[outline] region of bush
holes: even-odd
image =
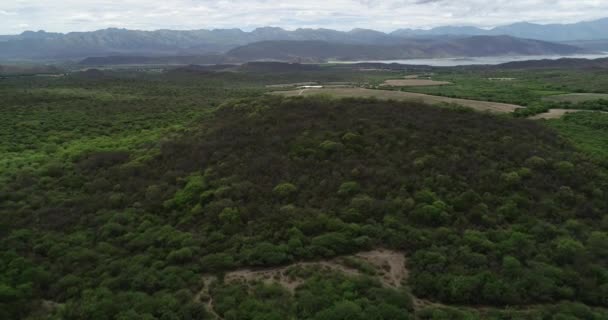
[[[290,183],[282,183],[278,185],[273,189],[273,193],[283,198],[291,195],[297,192],[298,188],[294,185]]]
[[[338,194],[343,196],[348,195],[352,195],[358,192],[359,192],[360,188],[359,184],[357,182],[353,181],[348,181],[350,182],[345,182],[341,184],[338,190]]]

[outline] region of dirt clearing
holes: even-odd
[[[378,249],[370,251],[361,252],[354,255],[337,257],[332,259],[308,262],[299,262],[284,266],[272,268],[250,269],[248,268],[231,271],[226,273],[224,278],[225,282],[246,281],[262,281],[268,283],[279,283],[291,292],[295,292],[296,288],[302,284],[304,280],[291,275],[289,271],[296,267],[318,267],[323,270],[340,272],[352,276],[369,275],[378,279],[384,286],[396,288],[401,286],[406,281],[408,274],[406,267],[406,261],[405,254],[401,252],[384,249]],[[206,300],[202,297],[208,295],[206,291],[211,283],[216,280],[216,276],[207,276],[203,278],[204,286],[203,291],[195,298],[199,301]]]
[[[529,119],[537,120],[540,119],[547,119],[545,120],[554,119],[558,119],[565,115],[565,114],[579,112],[598,112],[605,113],[601,111],[584,110],[578,109],[551,109],[547,112],[539,114],[529,117]]]
[[[281,267],[274,268],[254,269],[241,269],[226,273],[225,278],[225,282],[240,281],[252,281],[277,282],[293,293],[297,287],[302,284],[303,280],[296,277],[291,276],[288,271],[294,267],[319,267],[324,270],[341,272],[347,275],[354,276],[362,275],[365,273],[352,265],[360,263],[355,261],[362,261],[372,266],[375,270],[375,275],[384,286],[391,287],[400,287],[407,277],[408,273],[405,267],[405,255],[399,252],[382,249],[364,252],[349,256],[338,257],[333,259],[311,262],[300,262]]]
[[[338,98],[348,98],[346,97],[365,98],[374,97],[379,99],[407,101],[416,101],[429,104],[440,104],[444,103],[455,104],[481,111],[486,111],[496,113],[509,113],[523,107],[517,105],[484,101],[461,99],[406,92],[386,90],[379,90],[360,88],[328,88],[324,89],[313,89],[285,91],[276,91],[271,93],[287,96],[307,96],[323,94]]]
[[[565,109],[551,109],[547,112],[543,113],[532,116],[532,117],[529,118],[534,120],[543,119],[558,119],[562,117],[564,115],[568,113],[577,112],[583,110]]]

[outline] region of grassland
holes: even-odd
[[[576,103],[588,101],[599,100],[603,99],[608,101],[608,94],[581,93],[572,93],[570,94],[554,95],[543,98],[548,101],[561,102],[565,102]]]
[[[435,87],[409,87],[407,91],[452,97],[500,102],[529,106],[542,102],[544,98],[561,94],[578,93],[608,93],[608,73],[603,70],[590,71],[564,70],[539,70],[535,71],[523,70],[511,70],[475,69],[461,70],[457,69],[436,71],[432,80],[452,82],[452,85]],[[516,78],[512,81],[493,81],[488,78]]]
[[[599,161],[608,165],[608,114],[595,112],[579,112],[568,114],[559,119],[546,121],[547,125],[557,130],[563,136],[579,148],[595,158]]]

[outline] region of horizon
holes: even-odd
[[[489,29],[500,26],[524,22],[538,24],[569,24],[597,20],[608,16],[608,2],[590,0],[573,2],[564,0],[551,1],[541,0],[532,3],[522,0],[502,0],[489,4],[479,0],[454,1],[448,0],[391,0],[387,1],[367,0],[340,0],[329,3],[317,0],[305,1],[293,1],[276,5],[267,0],[242,1],[186,0],[176,0],[169,3],[159,1],[127,0],[123,1],[101,0],[84,3],[74,0],[63,1],[59,4],[40,3],[30,0],[21,0],[0,6],[0,35],[16,35],[26,31],[41,30],[54,33],[88,32],[112,28],[147,31],[164,30],[194,30],[239,29],[249,32],[258,28],[271,26],[291,31],[298,29],[329,29],[341,31],[349,31],[355,29],[369,29],[387,33],[401,29],[419,29],[424,30],[447,26]]]
[[[587,20],[583,20],[569,23],[546,23],[546,24],[527,21],[520,21],[488,27],[483,27],[463,24],[461,25],[455,24],[435,26],[436,27],[423,27],[419,28],[406,26],[387,31],[369,28],[354,27],[350,29],[335,29],[323,27],[298,27],[288,28],[279,26],[269,25],[252,28],[241,28],[237,27],[227,28],[214,28],[182,29],[158,28],[160,29],[134,29],[123,27],[118,27],[110,26],[97,29],[82,31],[76,31],[58,32],[41,29],[28,29],[15,34],[0,34],[4,36],[9,36],[18,35],[29,32],[36,33],[40,32],[61,34],[93,32],[105,30],[122,30],[135,31],[152,32],[169,30],[170,31],[200,31],[204,30],[208,31],[225,30],[239,30],[243,32],[249,33],[259,29],[264,29],[268,28],[273,29],[281,29],[286,31],[309,30],[330,30],[344,32],[351,32],[357,30],[365,30],[381,32],[387,34],[401,30],[423,30],[427,31],[442,27],[465,28],[476,28],[486,30],[490,30],[501,27],[517,24],[531,24],[544,26],[553,25],[570,25],[608,19],[608,17]]]

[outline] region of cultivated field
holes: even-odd
[[[544,100],[548,101],[563,102],[567,102],[576,103],[603,99],[608,100],[608,94],[583,93],[573,93],[571,94],[566,94],[549,96],[544,98]]]
[[[497,113],[510,113],[523,106],[511,104],[452,98],[415,93],[397,91],[383,90],[377,90],[361,88],[338,88],[336,89],[308,89],[302,90],[280,91],[273,92],[272,94],[278,94],[288,96],[306,96],[324,94],[339,98],[356,97],[364,98],[367,97],[374,97],[380,99],[387,99],[407,101],[418,101],[431,104],[441,104],[445,103],[452,104],[456,104],[474,109],[480,111],[487,111]]]

